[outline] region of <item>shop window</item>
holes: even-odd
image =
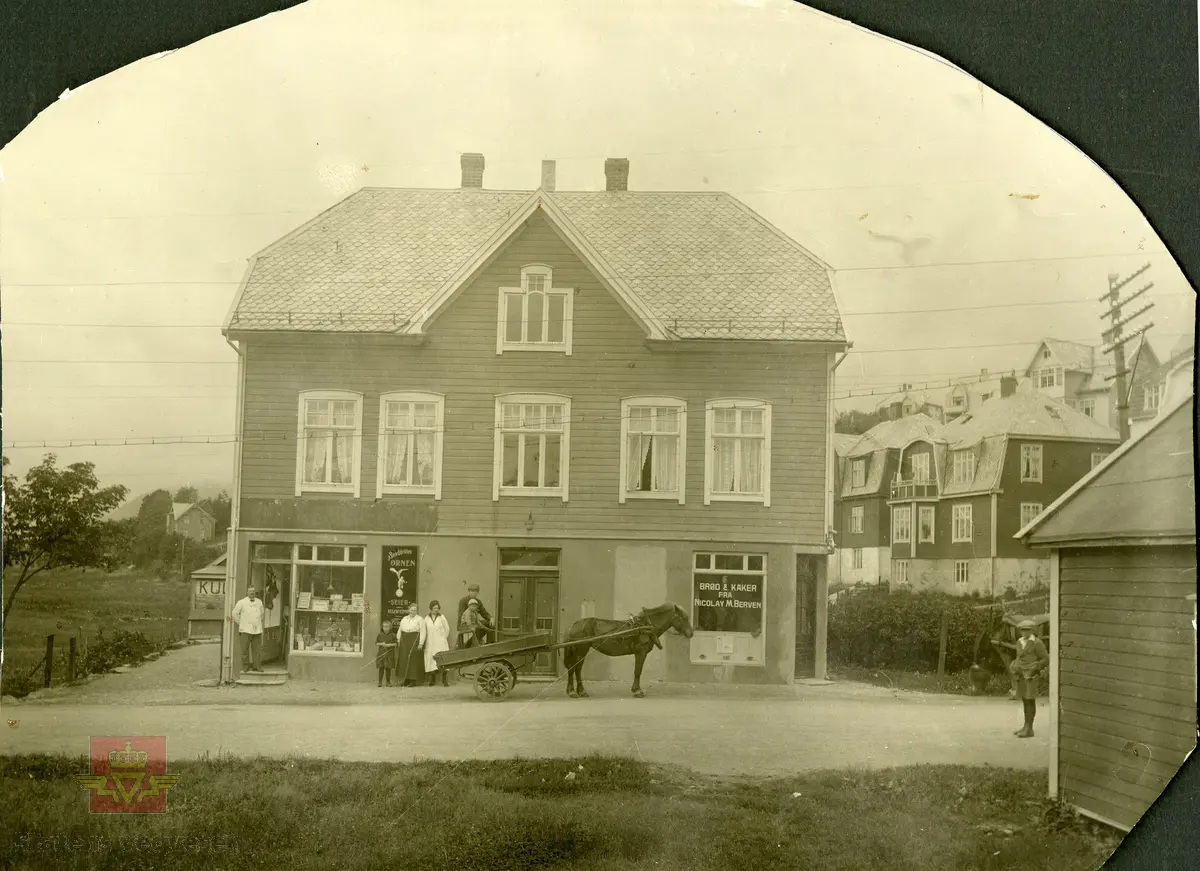
[[[363,616],[366,610],[365,581],[365,555],[363,546],[325,545],[297,545],[292,563],[296,587],[296,601],[292,651],[315,655],[344,655],[361,656],[363,651]]]
[[[691,644],[691,659],[692,663],[716,665],[732,664],[761,666],[765,664],[765,586],[767,578],[765,556],[761,554],[723,553],[696,553],[694,557],[692,618],[695,631]]]

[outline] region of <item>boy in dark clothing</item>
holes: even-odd
[[[455,624],[456,630],[456,639],[460,638],[457,628],[462,622],[463,616],[468,609],[468,605],[470,601],[475,600],[477,604],[477,610],[484,624],[490,626],[492,622],[491,616],[483,605],[481,599],[479,598],[480,588],[478,584],[470,584],[468,587],[468,593],[459,600]]]
[[[397,653],[397,637],[391,626],[390,621],[384,620],[381,629],[376,638],[376,663],[378,671],[378,681],[377,686],[383,686],[385,678],[387,686],[391,687],[391,672],[396,667]]]
[[[1040,676],[1049,664],[1049,657],[1044,644],[1035,634],[1036,626],[1033,620],[1025,620],[1018,624],[1021,636],[1018,642],[1018,653],[1009,668],[1016,679],[1016,690],[1023,703],[1025,722],[1023,727],[1014,733],[1020,738],[1029,738],[1034,736],[1033,727]]]

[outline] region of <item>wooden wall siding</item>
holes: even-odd
[[[1195,743],[1196,716],[1195,645],[1191,603],[1185,598],[1196,586],[1195,550],[1185,547],[1063,549],[1060,564],[1059,784],[1065,800],[1130,828],[1165,788]]]
[[[241,527],[254,529],[311,530],[351,529],[366,531],[432,533],[438,529],[438,505],[431,500],[370,500],[321,495],[298,498],[290,496],[276,499],[246,498],[242,499]]]
[[[824,541],[827,353],[777,347],[650,352],[641,330],[541,218],[536,216],[434,323],[424,347],[410,347],[389,336],[255,336],[247,342],[242,494],[245,500],[293,497],[297,448],[294,438],[255,440],[256,433],[295,433],[300,390],[343,389],[364,392],[361,499],[375,499],[379,394],[399,390],[432,391],[446,395],[442,501],[437,506],[439,532],[521,533],[531,511],[539,534],[595,533],[644,536],[733,537],[746,540],[815,543]],[[494,396],[510,392],[548,392],[572,396],[572,414],[569,503],[556,498],[506,497],[492,502]],[[745,503],[704,503],[704,401],[722,397],[754,397],[773,401],[771,508]],[[649,394],[675,396],[688,401],[686,503],[633,500],[618,505],[621,398]],[[573,354],[495,353],[498,286],[518,286],[520,267],[537,261],[554,267],[553,286],[575,288]],[[384,501],[431,503],[430,498],[386,496]]]
[[[839,531],[839,546],[847,548],[862,548],[883,547],[887,545],[890,530],[885,528],[884,520],[887,513],[887,505],[879,498],[860,497],[843,500],[839,505],[839,515],[836,527]],[[852,509],[858,506],[863,507],[863,532],[859,534],[850,533]]]
[[[989,558],[991,554],[991,496],[981,495],[942,499],[934,503],[923,503],[936,505],[934,543],[917,543],[916,559],[953,559],[960,560]],[[953,523],[953,506],[960,504],[972,504],[972,541],[956,543],[952,541]],[[892,556],[896,559],[909,559],[909,543],[892,543]],[[913,511],[913,535],[915,541],[918,533],[919,513],[918,509]]]
[[[1047,507],[1090,471],[1092,452],[1111,453],[1116,447],[1114,443],[1068,442],[1009,439],[1000,482],[1001,493],[997,504],[997,557],[1048,558],[1048,551],[1029,547],[1013,537],[1020,529],[1020,506],[1022,502],[1037,502]],[[1043,452],[1043,479],[1041,483],[1020,481],[1021,444],[1041,444]]]

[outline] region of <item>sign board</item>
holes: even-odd
[[[391,620],[394,624],[405,615],[410,603],[418,602],[419,548],[415,546],[404,546],[385,545],[382,550],[381,602],[383,607],[381,620]]]
[[[705,573],[696,572],[693,576],[694,611],[696,618],[695,628],[700,631],[727,633],[738,633],[761,634],[763,626],[764,577],[756,575]]]

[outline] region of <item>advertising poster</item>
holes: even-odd
[[[762,630],[764,579],[760,576],[748,575],[725,575],[717,573],[695,573],[694,578],[694,600],[697,630],[718,632],[759,634]]]
[[[390,620],[395,624],[407,611],[409,603],[418,602],[419,548],[415,546],[401,545],[403,546],[384,545],[382,556],[382,586],[380,599],[383,608],[382,619]]]

